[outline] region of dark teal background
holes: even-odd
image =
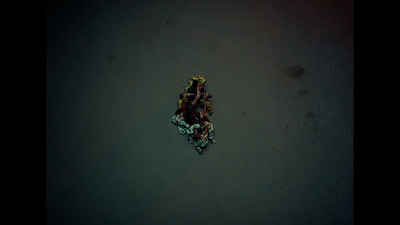
[[[182,1],[48,1],[46,12],[46,224],[62,225],[117,224],[333,224],[353,224],[353,158],[353,2],[341,0],[309,1]],[[215,113],[209,118],[214,126],[216,144],[207,147],[201,157],[170,121],[177,107],[177,97],[190,78],[201,74],[207,79],[206,90],[215,96],[211,100]]]

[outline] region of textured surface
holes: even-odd
[[[46,133],[46,224],[263,224],[353,224],[353,5],[352,1],[217,1],[91,1],[48,2],[46,24]],[[207,79],[206,88],[214,97],[211,101],[215,112],[210,118],[214,126],[217,143],[206,148],[201,157],[170,121],[176,107],[178,95],[191,77],[200,74]]]

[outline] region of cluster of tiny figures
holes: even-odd
[[[205,92],[204,85],[206,81],[202,75],[198,75],[191,78],[184,89],[179,96],[178,101],[178,108],[172,118],[172,123],[178,127],[179,134],[184,135],[188,134],[188,142],[194,145],[194,146],[201,156],[205,153],[202,148],[206,147],[209,142],[213,144],[217,142],[214,139],[214,128],[207,116],[207,111],[212,115],[214,112],[209,99],[214,97],[206,91]],[[197,109],[198,105],[203,108],[203,112],[198,112]]]

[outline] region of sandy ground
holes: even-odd
[[[353,2],[341,0],[210,1],[168,1],[85,1],[54,2],[47,3],[46,34],[46,210],[47,224],[236,224],[353,224]],[[207,79],[206,90],[215,96],[211,101],[215,112],[210,118],[214,125],[216,144],[207,147],[201,157],[170,121],[177,107],[176,98],[193,75],[202,75]]]

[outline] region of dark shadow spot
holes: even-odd
[[[317,131],[318,129],[316,125],[312,126],[311,128],[313,131]]]
[[[305,69],[303,67],[297,66],[292,66],[294,67],[289,67],[285,68],[284,74],[288,76],[293,79],[300,79],[304,76],[305,72]]]
[[[107,58],[107,62],[111,63],[115,58],[117,55],[118,54],[114,54],[112,55]]]
[[[166,24],[168,24],[172,16],[172,13],[171,13],[168,18],[166,22]]]
[[[308,94],[308,91],[304,89],[298,91],[299,96],[303,97]]]
[[[309,112],[307,112],[306,115],[308,119],[313,119],[315,116],[315,112],[313,111]]]

